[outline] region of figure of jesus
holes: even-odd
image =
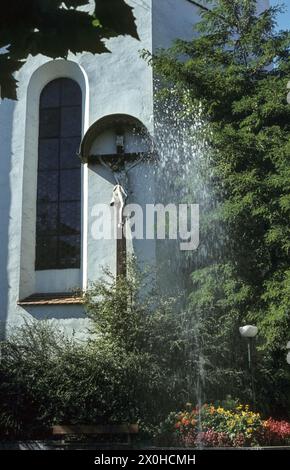
[[[114,206],[115,210],[116,218],[116,227],[117,249],[117,275],[126,275],[126,243],[125,224],[126,222],[123,215],[125,204],[126,204],[127,194],[124,188],[121,184],[114,185],[112,197],[110,205]]]

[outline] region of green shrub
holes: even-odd
[[[87,342],[81,342],[60,333],[55,325],[46,321],[34,321],[27,323],[2,343],[2,352],[0,366],[0,432],[2,436],[12,437],[19,436],[27,437],[38,436],[47,432],[52,424],[89,424],[119,422],[140,422],[143,429],[151,430],[174,408],[184,402],[184,378],[179,370],[184,356],[184,349],[178,319],[173,313],[171,300],[164,301],[149,290],[145,291],[139,275],[131,270],[126,279],[120,277],[117,281],[108,273],[105,281],[94,283],[86,294],[86,303],[91,326]]]
[[[92,332],[97,339],[89,340],[92,348],[99,348],[101,343],[104,347],[113,347],[118,349],[130,364],[131,377],[131,386],[128,392],[128,402],[134,403],[135,417],[152,424],[160,423],[160,417],[170,410],[173,403],[183,403],[186,395],[184,391],[186,380],[186,374],[181,366],[185,363],[186,353],[186,344],[182,329],[181,315],[177,314],[174,308],[174,299],[163,299],[155,286],[156,280],[153,274],[142,275],[136,268],[132,260],[128,265],[128,272],[126,277],[120,276],[117,280],[107,271],[105,279],[92,285],[86,294],[87,313],[92,322]]]

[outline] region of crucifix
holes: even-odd
[[[102,118],[90,127],[83,139],[81,145],[79,155],[83,163],[99,163],[109,171],[113,177],[115,184],[113,188],[111,200],[107,203],[114,207],[116,243],[116,276],[126,275],[127,271],[127,245],[126,241],[127,217],[124,210],[125,210],[127,198],[130,193],[128,174],[133,168],[144,160],[151,160],[155,155],[152,139],[149,135],[147,130],[140,121],[130,116],[122,114],[116,114]],[[115,149],[110,153],[103,153],[99,151],[96,155],[91,152],[92,147],[96,141],[106,131],[110,131],[113,138],[111,149]],[[99,142],[98,150],[103,147]]]
[[[125,276],[126,274],[127,249],[126,244],[126,219],[124,216],[124,209],[126,204],[127,194],[124,188],[121,184],[117,184],[113,189],[113,193],[112,198],[110,205],[114,206],[115,214],[115,220],[116,228],[115,226],[116,236],[116,245],[117,251],[116,255],[117,259],[116,263],[116,272],[117,276],[121,275]]]
[[[116,129],[116,148],[117,152],[114,159],[109,162],[108,159],[104,160],[105,156],[99,156],[99,160],[102,165],[109,169],[113,174],[116,184],[113,188],[112,198],[110,204],[110,205],[114,207],[115,221],[116,249],[116,276],[126,276],[127,270],[127,254],[126,231],[126,223],[127,219],[124,213],[129,190],[128,185],[128,172],[143,160],[144,156],[142,153],[130,154],[125,153],[125,144],[124,129]],[[126,162],[130,159],[135,161],[128,167]]]

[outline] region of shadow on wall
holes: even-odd
[[[11,197],[10,177],[12,152],[11,144],[12,142],[12,129],[15,105],[13,101],[4,99],[0,104],[0,137],[1,141],[0,154],[0,340],[5,338],[8,309],[8,304],[9,278],[8,274],[9,264],[8,250]]]

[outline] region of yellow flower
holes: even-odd
[[[229,420],[227,423],[227,425],[230,429],[234,427],[235,425],[235,424],[234,420]]]

